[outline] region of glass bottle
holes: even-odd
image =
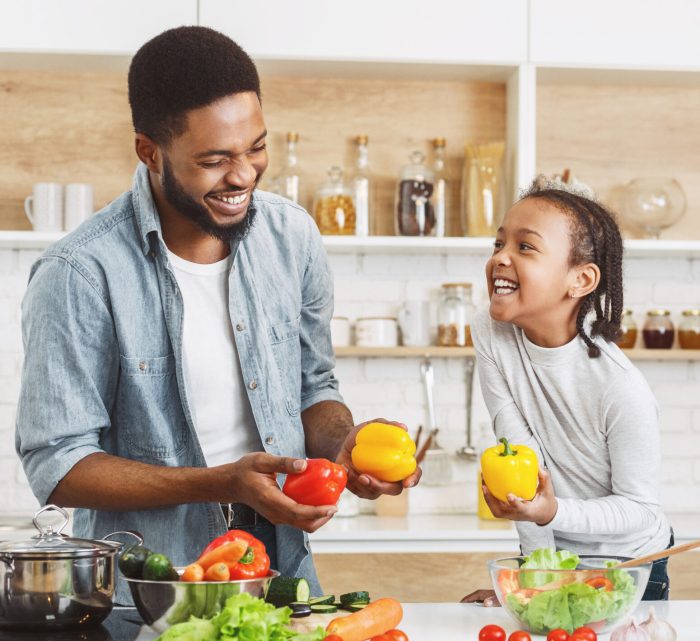
[[[297,132],[287,132],[286,137],[286,164],[279,177],[279,187],[281,195],[299,204],[300,195],[299,192],[300,185],[299,170],[296,152],[296,147],[299,137]]]
[[[505,204],[505,193],[503,175],[503,160],[505,149],[505,142],[494,142],[483,144],[466,144],[465,149],[465,158],[463,170],[461,194],[462,225],[464,236],[495,236],[502,217]]]
[[[629,309],[625,309],[621,321],[621,334],[616,341],[618,346],[623,349],[631,349],[635,347],[638,331],[637,325],[633,316],[633,310]]]
[[[356,223],[355,234],[358,236],[369,236],[372,228],[371,222],[372,208],[372,192],[371,175],[369,167],[368,152],[368,135],[358,135],[355,140],[357,147],[356,163],[351,182],[352,186],[356,212]]]
[[[396,209],[395,230],[397,235],[410,236],[431,236],[435,234],[435,215],[433,202],[434,186],[434,173],[424,165],[425,155],[419,151],[415,151],[410,154],[410,164],[404,166],[401,170],[396,193]]]
[[[444,237],[446,234],[446,222],[448,218],[449,207],[448,206],[448,184],[445,176],[446,172],[445,167],[445,158],[444,158],[446,142],[444,138],[436,138],[431,141],[433,146],[434,154],[433,168],[435,177],[434,187],[435,195],[434,199],[435,211],[435,237]]]
[[[691,309],[682,311],[682,319],[679,325],[679,330],[678,334],[680,347],[683,349],[700,349],[700,309]]]
[[[448,283],[441,286],[441,298],[438,309],[438,346],[473,346],[470,327],[475,310],[472,301],[472,287],[470,283]]]
[[[313,207],[314,217],[321,233],[327,235],[351,235],[355,233],[356,221],[356,215],[352,189],[343,182],[343,169],[334,165],[328,172],[329,180],[316,191]]]
[[[655,309],[647,311],[647,316],[643,328],[643,338],[645,347],[651,349],[670,349],[673,345],[675,330],[672,322],[670,318],[670,311],[662,309]]]

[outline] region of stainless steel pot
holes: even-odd
[[[56,630],[94,625],[105,619],[112,610],[115,581],[115,566],[117,554],[124,545],[120,542],[106,540],[117,534],[128,534],[143,543],[142,535],[131,531],[114,532],[99,540],[72,538],[60,533],[68,523],[69,515],[65,510],[55,505],[47,505],[35,514],[33,522],[39,533],[28,541],[1,543],[0,548],[0,629],[33,630]],[[63,521],[56,527],[40,524],[39,517],[52,512],[60,513]]]

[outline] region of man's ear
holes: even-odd
[[[140,133],[135,133],[135,150],[138,157],[147,167],[149,171],[159,175],[161,172],[161,164],[162,155],[159,146],[147,135]]]
[[[599,267],[593,263],[586,263],[575,268],[575,275],[574,282],[570,289],[570,296],[573,298],[582,298],[595,291],[600,281],[601,276]]]

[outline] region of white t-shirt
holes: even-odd
[[[558,511],[549,526],[540,527],[532,523],[516,523],[523,549],[526,554],[539,547],[555,547],[583,554],[615,554],[623,556],[636,556],[662,550],[669,545],[670,527],[659,505],[661,477],[659,416],[657,403],[644,377],[615,344],[598,337],[593,340],[602,352],[599,358],[589,358],[585,342],[578,336],[562,347],[544,348],[530,342],[522,330],[509,323],[494,321],[486,310],[476,315],[472,328],[482,390],[498,438],[506,437],[513,443],[531,446],[549,471],[558,503]]]
[[[190,263],[169,251],[168,256],[182,294],[184,307],[183,348],[183,363],[186,389],[195,427],[207,465],[214,466],[234,461],[245,454],[263,449],[243,380],[229,312],[229,276],[231,264],[231,257],[212,264]]]

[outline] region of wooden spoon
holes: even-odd
[[[660,559],[682,553],[692,549],[700,547],[700,540],[696,540],[688,543],[676,546],[654,553],[626,561],[614,566],[614,569],[634,567]]]

